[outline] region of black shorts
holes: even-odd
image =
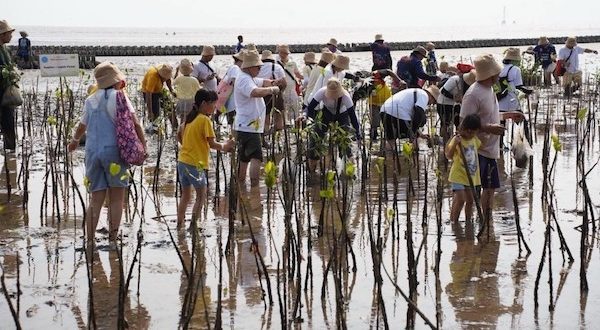
[[[257,159],[263,162],[262,145],[262,135],[259,133],[253,133],[247,132],[237,131],[238,149],[238,156],[240,161],[245,163],[250,162],[251,159]]]
[[[400,138],[410,138],[409,124],[405,121],[397,118],[386,113],[382,112],[381,115],[381,120],[383,124],[384,128],[385,139],[389,141],[394,140]]]
[[[270,95],[263,97],[266,107],[266,114],[268,115],[270,114],[273,107],[273,106],[279,110],[282,111],[284,110],[284,103],[283,98],[284,97],[279,94],[275,95]]]
[[[479,164],[480,168],[480,173],[481,185],[483,189],[488,188],[495,189],[500,187],[498,167],[496,159],[492,159],[481,155],[478,155]]]
[[[451,105],[441,104],[437,104],[437,111],[441,121],[442,125],[448,125],[452,122],[457,128],[460,123],[460,116],[459,118],[460,110],[460,104]]]
[[[152,93],[151,96],[152,112],[155,120],[160,114],[160,93]],[[144,97],[144,101],[147,102],[147,93],[143,93]]]

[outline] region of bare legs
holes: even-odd
[[[250,174],[251,186],[256,186],[259,184],[260,174],[261,161],[257,159],[251,159],[250,162],[239,162],[238,177],[240,184],[244,184],[246,180],[246,174],[248,170],[248,165],[250,165]]]
[[[100,213],[108,191],[109,205],[108,215],[109,233],[109,240],[115,240],[119,229],[123,210],[123,202],[126,188],[113,188],[92,192],[90,204],[87,211],[86,228],[88,242],[94,242],[95,232],[98,224]]]
[[[454,191],[451,210],[451,215],[450,217],[452,222],[457,222],[460,216],[463,207],[464,205],[465,211],[465,220],[470,221],[472,217],[473,200],[473,196],[471,190],[464,189],[460,190]]]
[[[189,205],[192,195],[192,186],[182,187],[182,194],[178,208],[177,213],[177,228],[183,228],[185,221],[185,214]],[[203,187],[195,188],[196,192],[196,199],[193,206],[192,213],[192,221],[197,221],[198,216],[202,214],[207,198],[207,187],[205,186]]]

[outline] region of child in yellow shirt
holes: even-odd
[[[448,159],[452,161],[449,177],[453,192],[453,198],[450,215],[451,221],[457,222],[464,204],[465,210],[465,217],[468,222],[472,216],[473,196],[466,170],[467,167],[475,188],[481,185],[478,157],[478,149],[481,143],[476,134],[481,127],[480,116],[472,114],[465,117],[459,125],[458,132],[447,144],[445,150],[445,154]],[[462,147],[467,165],[466,167],[461,154],[460,145]]]
[[[195,221],[202,211],[207,197],[207,178],[206,174],[209,167],[209,154],[210,148],[227,152],[231,151],[234,145],[233,139],[223,143],[215,141],[215,135],[210,117],[215,112],[215,103],[218,97],[216,92],[200,89],[195,95],[195,100],[193,108],[187,115],[183,124],[179,129],[177,137],[181,145],[177,167],[178,175],[182,190],[181,200],[177,212],[177,228],[183,228],[187,208],[191,199],[192,187],[196,190],[196,200],[193,207],[192,216],[192,221]]]

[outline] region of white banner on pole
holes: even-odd
[[[79,58],[78,54],[43,54],[39,56],[40,71],[42,77],[54,77],[79,76]]]

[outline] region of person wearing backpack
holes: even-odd
[[[278,63],[277,63],[273,54],[270,50],[263,50],[261,56],[262,65],[258,74],[258,78],[274,80],[278,82],[277,84],[283,92],[288,86],[285,78],[286,74],[284,68]],[[271,114],[273,107],[280,111],[273,112],[273,125],[275,130],[280,130],[284,128],[283,112],[285,109],[284,99],[280,92],[276,94],[263,96],[266,107],[265,134],[270,134],[271,128]]]
[[[375,42],[371,43],[370,47],[372,54],[372,58],[373,62],[372,71],[383,69],[392,69],[392,58],[390,52],[390,48],[388,44],[384,43],[383,34],[375,34]]]
[[[30,63],[30,58],[32,54],[31,46],[31,42],[28,38],[29,34],[25,31],[20,31],[21,38],[18,41],[18,48],[17,53],[18,57],[24,62],[22,63],[26,64],[28,68]]]
[[[441,88],[439,97],[437,99],[437,110],[440,121],[440,132],[444,141],[447,141],[450,137],[451,125],[453,124],[457,128],[460,122],[459,113],[460,115],[461,104],[463,96],[471,85],[475,82],[475,70],[471,70],[470,72],[463,74],[458,74],[449,78]]]
[[[508,48],[505,52],[504,58],[502,62],[504,66],[500,72],[498,86],[498,91],[496,95],[498,99],[499,111],[501,112],[516,111],[521,111],[520,101],[519,100],[517,91],[519,90],[529,96],[533,91],[523,86],[523,82],[521,70],[519,66],[521,62],[521,51],[517,48]]]
[[[569,96],[581,86],[582,82],[582,72],[579,68],[579,55],[585,53],[591,53],[598,54],[598,51],[578,46],[575,37],[568,37],[565,43],[565,46],[559,50],[557,67],[561,69],[562,72],[558,72],[559,75],[564,74],[563,82],[564,96]]]
[[[419,79],[432,82],[437,82],[441,79],[435,75],[428,75],[423,69],[422,60],[427,56],[427,52],[425,48],[421,46],[417,46],[411,53],[409,57],[402,57],[397,64],[397,75],[406,82],[408,88],[419,88],[423,87],[419,83]]]
[[[192,76],[198,79],[204,89],[215,91],[217,91],[217,86],[220,79],[215,71],[210,64],[210,63],[216,54],[215,49],[212,45],[204,45],[202,51],[201,58],[197,65],[195,65],[193,71]]]
[[[286,84],[289,88],[284,89],[282,92],[285,110],[285,116],[283,116],[284,122],[286,116],[291,122],[299,115],[300,107],[301,82],[303,78],[302,74],[301,74],[295,61],[290,58],[290,47],[286,44],[282,44],[277,47],[278,54],[277,63],[284,69]]]
[[[85,154],[85,176],[84,183],[91,194],[90,202],[86,214],[86,232],[89,245],[94,243],[95,233],[102,207],[108,193],[108,214],[109,240],[116,240],[122,216],[125,192],[129,182],[128,170],[129,166],[121,157],[117,137],[117,126],[115,122],[119,105],[117,99],[118,93],[122,93],[125,86],[125,76],[115,65],[109,62],[102,62],[94,70],[97,90],[85,100],[83,112],[78,126],[72,136],[72,140],[67,146],[68,152],[73,152],[79,145],[80,139],[86,133]],[[129,99],[124,95],[125,101],[133,119],[135,132],[145,151],[147,150],[145,135]]]

